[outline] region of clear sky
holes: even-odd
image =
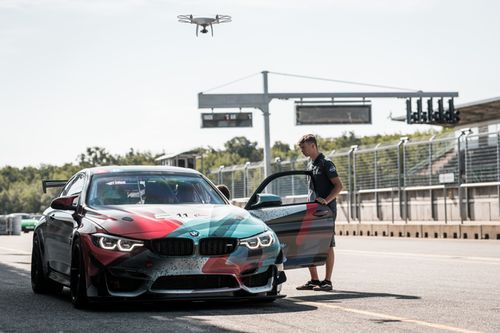
[[[197,93],[262,70],[372,83],[430,91],[457,91],[461,94],[456,104],[500,96],[500,1],[413,0],[275,1],[270,0],[214,1],[188,0],[0,0],[0,165],[22,166],[71,162],[88,146],[100,146],[115,154],[124,153],[130,148],[156,153],[173,152],[200,146],[223,147],[223,143],[236,135],[244,135],[263,146],[264,135],[261,112],[254,109],[254,127],[238,129],[201,129]],[[404,114],[404,100],[374,101],[373,125],[341,126],[294,126],[293,101],[274,101],[271,105],[271,143],[278,140],[292,144],[303,134],[311,132],[332,138],[352,129],[359,136],[381,133],[407,133],[428,127],[402,124],[388,120],[389,113]],[[270,91],[277,92],[381,91],[377,89],[270,75]],[[195,36],[195,26],[178,22],[176,16],[180,14],[214,15],[218,13],[231,15],[234,22],[214,26],[214,38],[208,35]],[[260,92],[263,86],[259,75],[213,92]]]

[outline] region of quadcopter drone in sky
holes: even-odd
[[[207,27],[210,26],[211,34],[213,37],[213,24],[226,23],[231,22],[231,16],[227,15],[221,15],[217,14],[214,18],[210,17],[195,17],[192,15],[178,15],[179,22],[186,23],[196,24],[196,36],[198,36],[199,29],[200,25],[202,28],[201,33],[205,34],[208,33]]]

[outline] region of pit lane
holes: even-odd
[[[30,257],[32,233],[17,236],[0,236],[0,332],[50,331],[55,332],[97,330],[112,331],[260,332],[265,331],[288,332],[292,331],[311,332],[357,332],[362,331],[385,332],[473,332],[477,331],[496,332],[500,325],[500,242],[493,241],[350,237],[338,237],[334,278],[334,292],[296,291],[294,287],[308,280],[307,270],[303,269],[287,271],[288,278],[283,291],[289,296],[272,304],[237,303],[201,303],[107,304],[91,310],[83,311],[72,309],[67,289],[59,296],[37,295],[32,293],[30,283]]]

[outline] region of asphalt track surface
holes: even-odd
[[[289,271],[283,292],[289,296],[272,304],[234,303],[171,303],[107,305],[84,311],[73,309],[67,288],[60,296],[35,295],[31,290],[30,271],[31,233],[18,236],[0,236],[0,332],[77,332],[90,330],[100,332],[174,332],[410,332],[500,332],[500,242],[492,240],[460,240],[359,237],[337,237],[334,292],[295,291],[295,286],[308,280],[308,271],[303,269]]]

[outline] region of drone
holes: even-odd
[[[208,33],[207,27],[210,26],[211,34],[213,37],[213,24],[226,23],[231,22],[231,16],[227,15],[219,15],[219,14],[214,17],[216,18],[208,17],[195,17],[192,15],[177,15],[179,22],[186,23],[196,24],[196,36],[198,36],[199,29],[200,25],[202,28],[201,33],[205,34]]]

